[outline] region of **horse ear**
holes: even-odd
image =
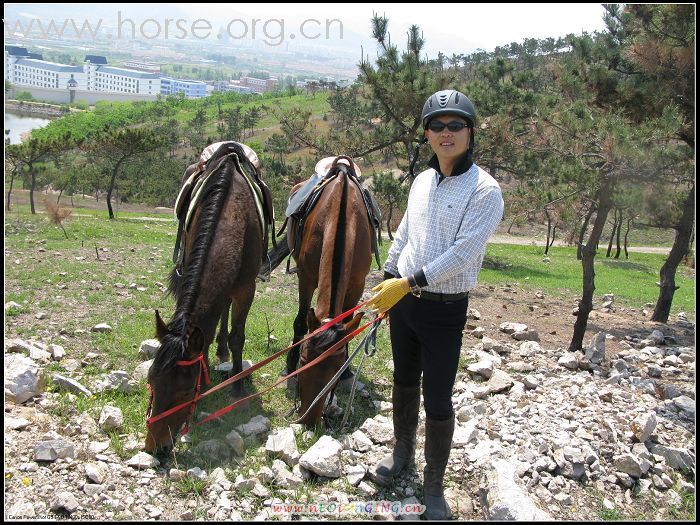
[[[318,319],[313,308],[309,308],[309,310],[307,313],[307,325],[311,333],[321,326],[321,322]]]
[[[162,319],[160,315],[158,310],[155,310],[156,322],[156,336],[158,340],[162,340],[168,333],[168,330],[166,325]]]
[[[364,314],[364,312],[361,312],[354,315],[352,319],[344,324],[346,333],[348,333],[358,328]]]

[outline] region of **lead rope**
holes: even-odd
[[[364,349],[354,377],[347,405],[341,424],[338,430],[342,432],[346,425],[352,406],[358,378],[363,364],[366,357],[373,357],[376,352],[376,336],[377,330],[382,319],[378,318],[364,342]]]

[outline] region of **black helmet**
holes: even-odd
[[[472,127],[476,125],[476,111],[471,101],[462,92],[451,89],[439,91],[429,97],[423,106],[422,117],[423,128],[425,128],[431,119],[438,116],[448,114],[454,114],[463,117],[470,123]]]

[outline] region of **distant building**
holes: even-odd
[[[155,95],[160,94],[160,77],[156,74],[108,66],[106,57],[95,55],[86,55],[83,67],[55,63],[42,60],[36,54],[28,53],[25,47],[7,46],[5,50],[5,79],[18,86],[28,86],[55,89],[68,89],[68,81],[72,79],[72,88],[78,90]]]
[[[205,82],[199,81],[175,79],[168,77],[161,77],[161,94],[166,95],[176,94],[180,92],[184,93],[187,98],[201,98],[207,96],[207,86]]]
[[[85,89],[84,76],[81,83],[82,67],[59,64],[42,60],[40,55],[28,53],[26,48],[7,46],[5,52],[5,79],[16,85],[22,85],[45,88],[66,89],[69,81],[72,77],[78,82],[79,88]]]
[[[261,79],[250,77],[242,77],[240,80],[240,85],[248,88],[252,91],[258,93],[263,93],[274,90],[278,84],[278,79],[274,78],[265,79]]]
[[[84,67],[87,77],[87,89],[91,91],[114,92],[156,95],[160,93],[160,76],[156,74],[116,67],[108,66],[105,56],[87,55]]]
[[[156,63],[148,62],[132,61],[124,62],[124,67],[129,69],[153,73],[161,73],[161,65]]]
[[[243,86],[235,81],[215,81],[213,84],[213,91],[218,92],[235,92],[245,94],[251,94],[255,92],[249,87]]]

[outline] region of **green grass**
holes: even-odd
[[[677,506],[670,506],[668,510],[669,516],[672,520],[695,522],[696,518],[695,505],[695,494],[688,490],[680,490],[679,494],[681,498],[681,504]]]
[[[500,284],[505,282],[519,285],[526,289],[541,290],[546,294],[564,298],[580,297],[582,292],[582,262],[577,260],[575,248],[551,247],[548,254],[550,262],[544,262],[544,247],[532,246],[488,244],[486,259],[496,263],[497,269],[483,268],[479,275],[479,282],[483,284]],[[614,293],[616,305],[639,308],[648,303],[656,303],[658,296],[658,288],[655,283],[659,280],[659,271],[666,257],[659,254],[631,253],[629,259],[606,259],[604,250],[595,257],[595,294],[594,301],[602,299],[603,294]],[[686,311],[689,315],[695,312],[695,271],[680,265],[676,275],[676,283],[681,288],[675,292],[671,314]]]

